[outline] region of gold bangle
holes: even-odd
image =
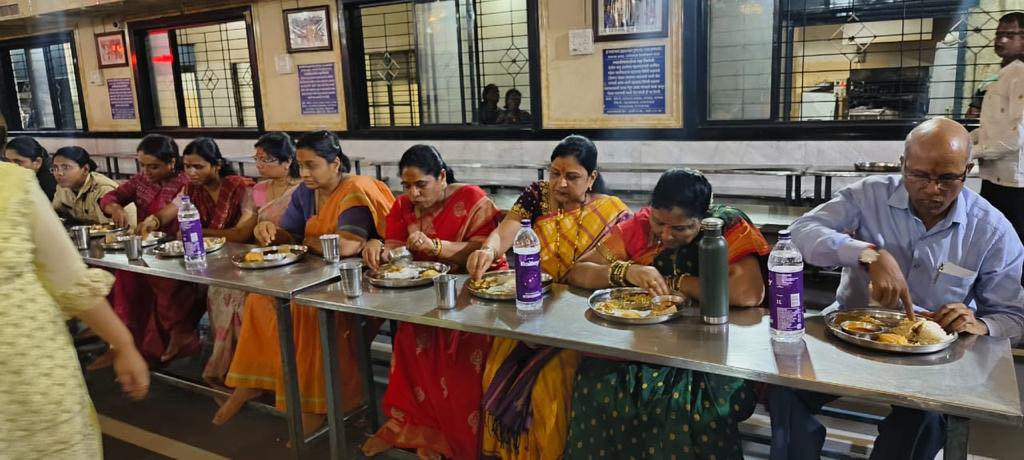
[[[435,238],[433,241],[434,245],[434,256],[438,258],[441,254],[442,250],[442,242],[439,238]]]
[[[691,275],[687,273],[683,273],[679,275],[678,275],[674,281],[673,286],[677,292],[682,292],[682,288],[681,288],[680,284],[684,278],[685,278]]]

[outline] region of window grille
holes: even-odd
[[[3,92],[14,99],[12,103],[4,102],[3,108],[11,131],[26,130],[81,130],[84,126],[78,83],[78,78],[70,38],[62,37],[26,46],[16,45],[6,46],[0,45],[0,56],[8,61],[5,66],[10,71],[4,79],[10,87]]]

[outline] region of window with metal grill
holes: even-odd
[[[359,127],[410,127],[432,125],[462,125],[523,126],[532,124],[530,108],[533,95],[531,79],[527,0],[444,0],[433,2],[402,2],[378,3],[350,7],[348,31],[353,37],[353,56],[362,56],[351,61],[356,77],[356,91],[366,91],[357,98],[356,113]]]
[[[1000,17],[1013,11],[1000,6],[1007,2],[927,0],[720,0],[707,5],[707,120],[830,121],[885,120],[916,120],[933,116],[968,118],[970,103],[999,70],[1001,59],[995,52],[994,41]]]
[[[191,21],[187,18],[165,26],[138,28],[135,32],[136,41],[140,45],[145,61],[139,65],[140,91],[151,102],[142,106],[152,108],[142,119],[147,128],[170,128],[259,129],[261,115],[258,108],[258,95],[252,65],[255,48],[247,13],[238,12],[233,14],[198,15]]]
[[[69,34],[59,34],[4,43],[0,44],[0,59],[3,65],[0,98],[3,113],[10,131],[77,130],[84,130],[84,121],[73,45]]]

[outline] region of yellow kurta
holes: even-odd
[[[0,458],[93,459],[102,458],[102,447],[97,422],[65,320],[94,306],[109,290],[114,278],[106,272],[86,268],[31,172],[8,163],[0,163],[0,278],[4,285],[0,301],[0,384]]]

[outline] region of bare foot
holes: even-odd
[[[438,453],[430,449],[426,448],[417,448],[417,454],[418,458],[422,460],[442,460],[442,456]]]
[[[196,336],[192,333],[171,333],[166,349],[161,357],[161,361],[164,362],[170,361],[177,357],[190,343]]]
[[[222,405],[211,422],[216,425],[222,425],[235,416],[247,401],[251,400],[259,396],[263,390],[245,387],[238,387],[227,400],[219,404]]]
[[[391,449],[393,446],[380,438],[376,436],[372,436],[361,447],[363,453],[368,457],[372,457],[386,451]]]
[[[86,370],[93,371],[110,367],[113,363],[115,356],[114,352],[112,350],[108,350],[108,351],[94,359],[90,364],[86,366]]]

